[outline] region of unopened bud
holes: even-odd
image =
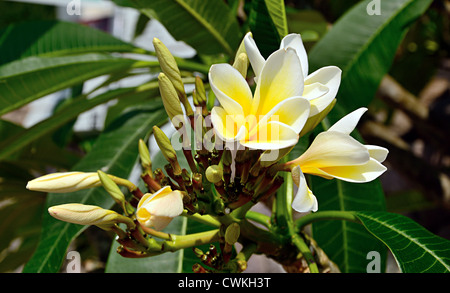
[[[155,126],[153,128],[153,133],[156,141],[163,155],[166,159],[171,165],[173,169],[174,174],[178,175],[181,174],[181,168],[178,163],[177,158],[176,152],[172,145],[171,144],[170,140],[166,135],[159,127]]]
[[[196,76],[195,81],[195,90],[197,97],[198,103],[201,104],[206,104],[206,99],[207,101],[206,94],[206,93],[203,81],[202,80],[199,76]]]
[[[138,149],[141,162],[141,165],[144,169],[151,170],[152,164],[150,156],[149,150],[145,142],[141,139],[139,140]]]
[[[193,111],[191,107],[187,98],[179,69],[175,59],[166,46],[158,39],[154,37],[153,43],[158,60],[160,64],[162,70],[172,83],[176,91],[180,101],[181,101],[185,108],[188,116],[192,115]]]
[[[124,195],[117,184],[105,173],[99,170],[98,172],[97,172],[101,182],[106,191],[107,191],[114,200],[114,201],[120,205],[126,214],[132,214],[133,211],[126,200]]]
[[[246,53],[240,53],[234,62],[233,67],[240,72],[243,77],[246,78],[247,74],[248,66],[248,57]]]
[[[57,193],[67,193],[84,189],[96,187],[101,185],[101,183],[97,173],[93,172],[83,173],[85,172],[62,172],[60,173],[54,173],[45,175],[29,181],[26,187],[27,189],[37,191]]]
[[[212,183],[216,183],[222,180],[223,172],[223,168],[217,165],[213,165],[211,166],[210,166],[206,169],[205,174],[208,181]]]
[[[137,219],[142,226],[159,230],[164,229],[172,220],[174,218],[182,214],[184,208],[183,203],[183,196],[181,192],[177,190],[173,191],[169,186],[165,186],[153,194],[149,193],[145,194],[141,199],[138,205],[136,213]]]
[[[127,225],[129,229],[134,229],[135,225],[133,221],[129,218],[112,211],[96,206],[74,203],[70,204],[66,204],[50,207],[47,211],[55,218],[66,222],[83,225],[95,225],[105,230],[109,230],[113,226],[118,223],[123,223]]]
[[[167,113],[169,118],[177,130],[184,124],[184,116],[183,111],[181,107],[180,101],[177,95],[177,93],[172,83],[169,79],[164,73],[160,73],[158,77],[159,88],[164,107]]]

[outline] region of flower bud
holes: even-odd
[[[212,183],[216,183],[222,180],[223,173],[223,169],[220,166],[216,165],[212,165],[207,168],[205,174],[208,181]]]
[[[135,225],[133,221],[129,218],[110,210],[107,210],[97,206],[80,204],[76,203],[66,204],[50,207],[47,211],[55,218],[66,222],[83,225],[95,225],[105,230],[109,230],[113,226],[118,223],[125,223],[130,229],[134,229]]]
[[[239,55],[234,62],[233,67],[239,71],[244,78],[246,78],[247,74],[248,66],[248,57],[246,53],[240,53]]]
[[[66,193],[84,189],[96,187],[101,185],[101,183],[97,173],[93,172],[83,173],[85,172],[62,172],[60,173],[54,173],[45,175],[29,181],[26,187],[27,189],[37,191],[57,193]]]
[[[153,133],[156,141],[163,155],[166,159],[171,165],[173,169],[174,174],[177,174],[175,175],[181,174],[181,168],[178,163],[177,158],[176,152],[172,145],[171,144],[170,140],[162,130],[156,126],[154,126],[153,129]]]
[[[138,149],[141,162],[141,166],[145,169],[151,170],[152,166],[149,150],[145,142],[141,139],[139,140]]]
[[[172,83],[169,79],[164,73],[159,73],[158,80],[161,97],[166,111],[171,121],[177,130],[180,128],[184,122],[184,116],[182,108],[175,89]]]
[[[177,190],[173,191],[169,186],[165,186],[153,194],[148,193],[143,196],[140,201],[137,208],[136,215],[137,219],[142,226],[159,230],[164,229],[171,221],[174,217],[178,216],[182,213],[184,208],[183,203],[183,196],[181,192]]]
[[[206,93],[203,81],[202,80],[199,76],[196,76],[195,81],[195,90],[197,97],[198,103],[201,104],[206,104],[206,99],[207,101],[206,94]]]
[[[160,64],[161,68],[164,73],[172,83],[176,91],[180,101],[182,102],[186,110],[188,116],[193,114],[193,111],[187,99],[184,87],[179,69],[175,59],[166,46],[158,39],[154,37],[153,43],[158,60]]]
[[[126,200],[124,195],[116,183],[105,173],[99,170],[98,172],[97,172],[101,182],[106,191],[110,194],[114,201],[120,205],[125,213],[129,215],[133,213],[132,209],[131,208]]]

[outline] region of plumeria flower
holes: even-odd
[[[283,148],[294,145],[298,140],[298,135],[309,115],[309,101],[301,96],[303,92],[302,74],[300,61],[293,48],[279,49],[271,55],[261,70],[254,97],[249,86],[240,72],[228,64],[217,64],[212,66],[209,73],[209,79],[211,87],[222,107],[214,107],[211,112],[211,120],[217,135],[224,141],[237,141],[242,145],[254,149],[270,150]]]
[[[335,178],[349,182],[358,183],[362,183],[371,181],[377,178],[386,171],[386,167],[381,164],[386,158],[389,151],[385,148],[372,145],[364,145],[349,135],[354,129],[367,108],[360,108],[342,118],[326,131],[319,134],[314,140],[310,146],[301,156],[294,160],[285,164],[291,168],[294,183],[299,187],[296,195],[291,206],[298,212],[317,211],[318,208],[317,199],[308,187],[303,173],[315,175],[328,179]]]
[[[139,201],[136,213],[137,220],[142,225],[145,231],[145,227],[160,230],[164,229],[172,220],[174,218],[180,215],[183,211],[183,197],[180,191],[177,190],[173,191],[169,186],[165,186],[153,194],[149,193],[145,194]]]
[[[335,66],[329,66],[321,68],[308,75],[309,64],[306,51],[301,38],[300,34],[289,34],[282,39],[280,46],[280,50],[290,48],[294,49],[300,61],[300,74],[296,76],[298,84],[302,84],[303,90],[301,96],[311,102],[311,108],[309,113],[309,117],[317,115],[326,109],[333,101],[338,91],[341,79],[341,69]],[[265,60],[252,37],[251,33],[247,33],[244,39],[245,48],[253,70],[256,76],[255,81],[259,83],[263,68],[268,60]]]

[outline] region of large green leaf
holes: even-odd
[[[0,160],[6,159],[16,152],[32,142],[57,129],[66,123],[74,119],[80,114],[94,107],[114,99],[125,99],[128,97],[132,96],[133,98],[145,96],[146,98],[153,96],[158,87],[157,82],[151,82],[140,87],[132,88],[121,88],[109,91],[90,99],[79,98],[70,103],[47,119],[42,121],[28,129],[24,129],[8,136],[5,136],[0,143]]]
[[[36,99],[57,91],[63,89],[79,84],[84,81],[89,79],[129,68],[138,61],[135,60],[116,58],[107,55],[97,54],[84,54],[86,55],[55,57],[30,57],[6,64],[0,67],[0,115],[20,107]]]
[[[166,120],[167,115],[163,109],[161,103],[155,103],[154,109],[145,111],[134,111],[126,113],[109,126],[100,136],[92,149],[73,169],[88,172],[94,172],[100,169],[116,176],[127,178],[132,170],[137,160],[138,140],[148,135],[152,126]],[[24,272],[58,272],[62,262],[69,243],[87,227],[59,221],[44,213],[42,231],[39,246],[31,259],[24,268]],[[106,208],[110,208],[114,202],[102,187],[65,194],[48,194],[46,207],[72,202],[97,205]]]
[[[174,38],[178,40],[183,41],[194,48],[200,54],[214,54],[225,53],[232,56],[237,48],[241,39],[238,23],[234,14],[232,14],[228,6],[221,0],[210,0],[206,1],[200,0],[132,0],[135,6],[139,8],[141,12],[160,21]]]
[[[382,267],[384,267],[386,256],[386,248],[360,225],[356,223],[338,220],[340,221],[326,221],[313,223],[312,228],[312,235],[318,244],[339,267],[342,272],[356,273],[357,272],[365,272],[367,264],[367,254],[371,251],[377,251],[381,254]],[[311,182],[310,187],[318,199],[319,211],[334,210],[348,211],[361,210],[376,210],[381,211],[385,210],[383,191],[380,183],[378,180],[367,183],[359,184],[344,182],[336,179],[330,180],[325,179],[314,176],[310,178]]]
[[[286,35],[288,34],[287,18],[285,9],[285,5],[283,0],[265,0],[266,6],[269,14],[277,30],[280,37],[282,38]]]
[[[118,39],[109,34],[85,25],[59,21],[30,21],[10,25],[0,31],[0,65],[31,56],[50,57],[69,55],[92,52],[124,52],[143,51],[131,44]]]
[[[399,214],[380,212],[355,212],[355,214],[367,229],[371,233],[385,244],[392,252],[402,272],[407,273],[439,273],[450,272],[450,241],[435,235],[411,219]]]
[[[282,37],[279,32],[270,14],[266,1],[262,0],[252,0],[251,3],[251,10],[250,10],[248,23],[253,37],[258,45],[258,47],[262,55],[266,58],[273,52],[279,48]]]
[[[324,66],[335,65],[342,69],[342,81],[338,95],[338,104],[344,107],[347,112],[363,106],[367,106],[373,98],[382,78],[389,70],[395,55],[398,46],[402,40],[409,26],[425,11],[432,1],[428,0],[419,1],[413,0],[399,0],[381,1],[381,15],[368,15],[366,8],[371,1],[367,0],[359,3],[335,23],[332,28],[312,49],[309,53],[309,57],[311,72]]]

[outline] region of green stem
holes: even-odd
[[[297,219],[294,224],[297,232],[301,231],[305,226],[311,223],[322,220],[345,220],[359,223],[358,219],[352,212],[344,211],[321,211],[319,212],[311,213]]]
[[[207,244],[214,242],[219,241],[219,228],[214,230],[207,231],[205,232],[197,233],[186,235],[171,235],[173,240],[167,240],[162,243],[162,251],[169,251],[173,252],[182,249],[200,245]]]
[[[319,273],[319,268],[318,270],[317,264],[308,246],[303,239],[299,234],[294,233],[293,235],[292,233],[292,242],[299,250],[300,251],[307,262],[311,273]]]
[[[221,224],[220,222],[211,216],[207,215],[201,215],[197,213],[193,214],[188,214],[188,213],[185,209],[182,214],[182,216],[184,216],[188,218],[207,225],[218,228]]]
[[[258,212],[250,211],[249,210],[246,214],[246,219],[251,220],[264,226],[269,229],[271,228],[271,221],[270,217],[267,216]]]

